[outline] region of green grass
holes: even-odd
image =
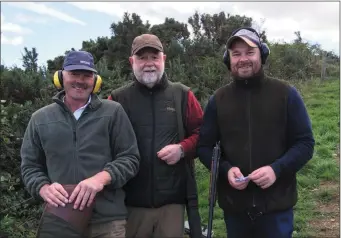
[[[333,191],[327,190],[323,190],[316,194],[315,190],[318,189],[322,181],[333,181],[338,182],[340,176],[339,167],[335,158],[335,152],[339,143],[339,102],[340,88],[338,79],[332,79],[322,82],[316,80],[304,83],[296,83],[294,84],[300,91],[312,122],[313,131],[316,142],[313,159],[297,174],[298,188],[298,202],[294,209],[294,232],[293,237],[297,237],[301,238],[314,236],[314,230],[310,227],[308,222],[313,219],[318,217],[319,213],[315,211],[318,201],[329,202],[333,199]],[[196,173],[198,185],[199,199],[199,208],[203,223],[207,225],[208,213],[209,172],[198,160],[196,163]],[[216,237],[226,237],[226,230],[221,209],[216,205],[214,216],[213,229]]]
[[[320,191],[317,194],[317,199],[322,202],[325,203],[332,202],[335,197],[335,191],[328,189],[324,189]]]

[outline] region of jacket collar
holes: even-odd
[[[101,104],[102,102],[100,98],[95,94],[91,94],[91,99],[88,105],[88,108],[92,110],[97,110]],[[64,96],[65,98],[65,90],[63,90],[59,92],[54,96],[53,96],[52,100],[56,103],[60,105],[65,110],[69,110],[63,101]]]
[[[245,79],[236,77],[233,77],[233,81],[237,87],[244,88],[255,88],[260,86],[264,83],[265,79],[265,76],[264,71],[262,66],[260,70],[260,71],[252,77],[250,78]]]

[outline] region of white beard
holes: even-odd
[[[160,81],[161,78],[164,72],[164,70],[157,71],[154,67],[150,70],[155,70],[155,72],[144,72],[139,70],[133,69],[134,73],[135,76],[138,81],[143,84],[149,88],[151,88]],[[146,70],[145,68],[144,70]]]

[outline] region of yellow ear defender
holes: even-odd
[[[53,79],[52,81],[55,87],[59,90],[63,89],[63,79],[62,70],[59,70],[54,73]],[[102,79],[100,75],[95,74],[94,83],[94,87],[92,93],[99,93],[101,91],[102,83]]]

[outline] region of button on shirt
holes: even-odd
[[[77,109],[73,114],[76,119],[77,121],[85,109],[87,105],[91,102],[91,96],[90,94],[88,102],[83,106]],[[65,96],[63,97],[63,101],[64,103]]]

